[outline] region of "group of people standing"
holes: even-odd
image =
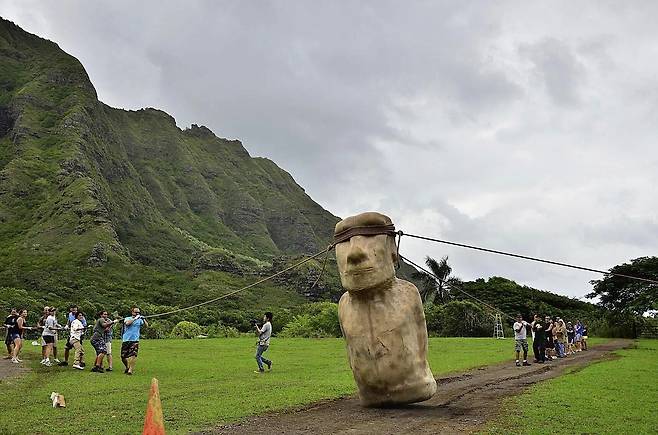
[[[533,344],[534,362],[539,364],[558,358],[562,358],[580,351],[587,351],[588,330],[586,325],[577,320],[575,324],[565,321],[559,317],[546,316],[543,320],[540,315],[535,315],[531,323],[524,321],[521,314],[518,314],[514,325],[516,361],[517,366],[527,366],[531,365],[527,360],[528,349],[527,336],[528,329],[532,332]],[[519,359],[521,350],[523,353],[523,363]]]
[[[69,307],[66,324],[61,326],[57,319],[57,308],[46,306],[42,315],[35,326],[31,327],[27,325],[27,309],[18,310],[12,309],[4,324],[6,331],[5,343],[8,354],[5,358],[16,364],[23,362],[19,357],[25,337],[26,331],[34,330],[41,331],[39,339],[42,347],[41,364],[49,368],[56,364],[60,366],[68,366],[69,352],[74,349],[74,359],[72,368],[83,371],[86,365],[84,359],[85,352],[83,342],[88,326],[84,313],[75,306]],[[110,319],[107,311],[103,310],[98,313],[98,318],[93,325],[90,342],[97,354],[91,372],[102,373],[113,370],[112,347],[113,334],[115,325],[120,324],[122,341],[121,358],[125,368],[124,373],[131,375],[134,369],[139,347],[140,330],[142,326],[148,326],[147,321],[141,315],[139,308],[133,306],[130,316],[122,319]],[[57,347],[60,332],[68,334],[65,346],[64,361],[59,361]],[[105,357],[107,357],[108,367],[104,368]]]

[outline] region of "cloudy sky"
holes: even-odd
[[[218,136],[240,139],[252,155],[269,157],[291,173],[313,198],[339,217],[371,209],[389,214],[403,231],[604,269],[640,256],[658,254],[658,199],[654,189],[658,179],[658,35],[657,2],[526,2],[244,1],[171,1],[53,2],[0,0],[0,14],[31,32],[55,41],[84,64],[103,102],[122,108],[158,107],[173,115],[181,129],[193,123],[209,126]],[[464,279],[499,275],[536,287],[579,298],[592,289],[588,282],[599,275],[403,239],[402,252],[418,263],[425,255],[449,257],[456,275]]]

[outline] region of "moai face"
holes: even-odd
[[[397,259],[393,227],[389,218],[378,213],[369,212],[339,222],[336,228],[338,242],[341,233],[347,239],[336,244],[336,257],[341,280],[343,287],[350,292],[356,292],[386,286],[387,283],[392,283],[395,278],[395,263]],[[380,229],[380,234],[373,234]]]

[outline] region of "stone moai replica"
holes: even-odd
[[[395,266],[398,260],[395,239],[395,228],[390,218],[377,212],[368,212],[344,219],[336,225],[334,238],[338,268],[343,287],[347,290],[342,296],[339,303],[339,316],[341,328],[346,341],[350,364],[363,406],[375,407],[418,402],[429,399],[436,391],[437,386],[427,361],[428,338],[422,302],[418,290],[412,283],[395,278]]]

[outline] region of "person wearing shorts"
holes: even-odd
[[[46,320],[49,315],[50,307],[45,305],[42,315],[39,319],[36,324],[37,329],[45,330],[44,326]],[[41,343],[42,351],[42,359],[40,363],[44,364],[46,360],[46,356],[48,345],[44,339],[43,340],[43,333],[39,339]]]
[[[581,339],[582,349],[585,351],[589,350],[588,349],[587,343],[588,337],[588,329],[587,325],[583,324],[582,331],[582,335]]]
[[[91,371],[98,373],[104,373],[103,364],[103,360],[106,353],[107,353],[105,337],[105,330],[113,325],[113,321],[108,319],[108,312],[104,310],[99,313],[99,318],[96,322],[94,327],[93,334],[90,341],[96,352],[96,357],[94,366]]]
[[[55,314],[56,314],[56,310],[53,306],[48,309],[48,315],[43,323],[43,327],[42,338],[46,346],[44,356],[42,363],[46,366],[51,366],[50,356],[54,351],[54,345],[56,338],[57,329],[62,327],[57,322]]]
[[[19,353],[22,348],[23,341],[24,331],[32,328],[28,327],[26,319],[28,314],[27,309],[21,309],[18,313],[18,317],[16,323],[14,327],[10,329],[10,337],[13,343],[12,360],[11,358],[12,363],[19,363],[23,361],[18,358]]]
[[[106,356],[108,363],[108,368],[105,370],[110,372],[113,371],[112,345],[113,333],[114,324],[120,321],[118,320],[114,320],[111,326],[104,331],[104,336],[106,351]]]
[[[527,327],[530,325],[522,319],[522,315],[518,314],[516,318],[516,322],[514,323],[513,328],[515,334],[515,338],[516,366],[528,366],[532,365],[527,361],[528,348],[527,337]],[[521,364],[519,360],[520,352],[523,349],[523,363]]]
[[[11,332],[15,327],[18,317],[18,312],[15,307],[10,310],[10,315],[5,319],[4,325],[6,332],[5,343],[7,351],[7,356],[3,359],[11,359],[13,355],[13,340],[11,334]]]
[[[140,330],[142,326],[148,326],[147,321],[141,316],[140,309],[134,306],[131,312],[131,316],[124,319],[124,330],[122,336],[121,358],[125,368],[124,374],[132,375],[134,370],[139,349]]]

